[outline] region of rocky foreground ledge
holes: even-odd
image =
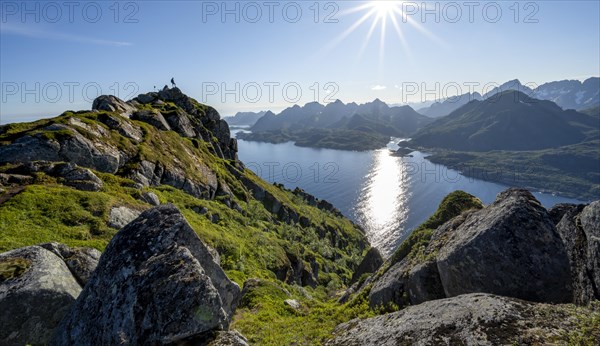
[[[241,336],[227,332],[232,316],[240,299],[241,289],[227,277],[219,265],[218,254],[201,241],[177,209],[171,205],[162,205],[145,212],[115,235],[100,258],[91,249],[72,249],[56,244],[26,247],[1,254],[2,281],[0,287],[1,324],[0,339],[6,345],[41,344],[62,345],[110,345],[125,344],[136,345],[183,344],[219,344],[218,340],[240,341],[232,345],[246,344]],[[94,271],[87,280],[90,270]]]
[[[450,195],[432,218],[451,219],[435,229],[430,238],[404,254],[397,254],[377,268],[378,256],[366,255],[355,276],[360,277],[345,299],[352,305],[361,299],[368,299],[376,312],[393,311],[373,318],[357,319],[338,325],[325,345],[499,345],[512,344],[535,345],[560,344],[596,345],[600,337],[600,307],[598,295],[600,234],[600,201],[586,205],[559,205],[547,211],[527,190],[511,189],[500,194],[493,204],[483,207],[469,194],[457,192]],[[146,211],[116,234],[100,257],[96,250],[82,248],[74,249],[54,242],[0,253],[0,325],[0,340],[7,345],[39,344],[68,345],[122,344],[247,345],[247,340],[228,326],[245,292],[227,277],[219,265],[219,255],[199,238],[175,206],[162,205]]]

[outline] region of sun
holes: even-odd
[[[387,0],[379,0],[375,1],[371,1],[369,4],[375,11],[376,16],[381,19],[386,18],[389,16],[394,16],[394,14],[399,12],[401,7],[401,1]]]

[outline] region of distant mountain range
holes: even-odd
[[[228,117],[224,117],[224,120],[231,126],[251,126],[255,124],[257,120],[258,120],[265,115],[268,111],[262,111],[260,112],[237,112],[234,116]]]
[[[437,102],[432,104],[431,106],[418,109],[419,113],[427,116],[433,118],[437,118],[445,116],[449,114],[453,111],[473,100],[482,100],[483,98],[479,93],[475,92],[476,93],[468,93],[461,95],[449,98],[441,102]]]
[[[563,146],[599,138],[599,121],[597,117],[572,110],[564,110],[551,101],[533,99],[520,91],[508,90],[482,101],[474,100],[430,124],[416,133],[410,143],[417,146],[455,150],[483,152],[493,150],[535,150]]]
[[[511,90],[519,91],[526,94],[531,97],[542,100],[548,100],[554,102],[563,109],[568,109],[583,110],[599,106],[600,104],[600,78],[596,77],[592,77],[583,82],[576,80],[570,80],[556,81],[543,84],[534,89],[522,84],[518,79],[512,80],[492,89],[483,96],[478,93],[469,93],[458,96],[454,96],[426,107],[419,108],[417,111],[424,115],[435,118],[444,116],[449,114],[460,107],[473,100],[481,100],[489,98],[503,92]]]
[[[252,133],[238,133],[239,139],[277,143],[288,141],[294,141],[297,145],[324,148],[352,150],[367,150],[380,148],[389,142],[390,137],[407,137],[434,120],[418,113],[409,106],[391,107],[381,100],[377,99],[372,102],[359,105],[355,103],[344,104],[341,100],[325,105],[315,102],[308,103],[301,107],[297,105],[286,109],[277,115],[269,111],[251,127]]]
[[[416,111],[409,106],[391,106],[378,99],[364,104],[350,103],[346,104],[339,100],[326,105],[315,102],[289,107],[277,115],[270,111],[258,113],[240,113],[230,120],[230,124],[249,124],[262,113],[264,114],[250,127],[251,133],[241,133],[238,138],[242,139],[278,143],[285,141],[294,141],[297,145],[354,150],[367,150],[383,146],[392,137],[411,137],[413,146],[454,150],[483,152],[491,150],[537,150],[575,144],[598,138],[599,126],[597,113],[600,106],[600,78],[592,77],[583,82],[570,80],[546,83],[533,90],[516,79],[507,82],[481,95],[477,93],[469,93],[447,99]]]
[[[286,109],[277,115],[268,112],[252,126],[251,131],[258,132],[280,130],[323,129],[342,129],[376,133],[391,136],[408,136],[423,126],[431,122],[431,119],[418,113],[409,106],[391,107],[381,100],[377,99],[372,102],[359,105],[355,103],[344,104],[342,101],[338,100],[325,106],[315,102],[309,103],[302,107],[296,105]]]

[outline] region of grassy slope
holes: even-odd
[[[239,309],[233,324],[256,344],[287,344],[295,340],[302,344],[316,344],[333,329],[336,324],[354,316],[366,316],[369,312],[367,305],[355,302],[350,306],[335,304],[336,294],[346,286],[355,268],[368,249],[363,249],[367,239],[358,228],[348,220],[308,205],[299,197],[286,190],[263,181],[248,170],[241,173],[266,190],[288,207],[311,220],[311,226],[305,227],[283,223],[265,209],[262,203],[252,198],[250,193],[228,169],[229,161],[220,159],[211,153],[210,144],[199,140],[183,138],[173,131],[161,131],[143,122],[124,120],[142,128],[145,137],[142,143],[137,144],[113,131],[97,120],[100,113],[86,112],[67,112],[59,117],[33,123],[13,124],[0,128],[0,145],[5,145],[25,134],[57,139],[72,136],[74,131],[48,131],[43,129],[52,124],[70,124],[70,118],[76,118],[87,125],[104,129],[109,135],[101,140],[122,150],[136,155],[133,163],[143,159],[184,170],[187,176],[201,182],[207,178],[197,167],[206,167],[216,174],[218,180],[227,184],[234,194],[233,200],[243,208],[243,214],[228,207],[218,199],[212,200],[198,199],[170,186],[151,187],[140,190],[132,187],[134,182],[124,177],[135,164],[123,167],[116,175],[94,172],[105,182],[101,192],[79,191],[63,185],[55,178],[39,173],[35,177],[33,184],[22,187],[22,191],[0,204],[0,251],[51,241],[57,241],[72,246],[88,246],[103,250],[117,230],[108,227],[107,222],[111,207],[122,206],[143,210],[151,206],[137,199],[145,190],[156,193],[162,203],[173,203],[180,209],[192,227],[204,241],[218,250],[221,256],[221,264],[230,278],[241,285],[250,278],[258,278],[286,289],[304,305],[300,313],[284,307],[282,297],[265,294],[256,294],[251,305]],[[291,253],[304,260],[306,267],[311,267],[306,258],[314,258],[319,265],[318,286],[314,289],[288,285],[278,280],[272,270],[286,266],[288,261],[287,253]],[[69,125],[90,140],[99,140],[93,133],[79,126]],[[335,230],[336,237],[346,243],[341,246],[331,234],[321,235],[323,229]],[[202,216],[195,212],[196,207],[205,207],[209,212]],[[215,224],[209,219],[212,214],[218,214],[220,220]],[[12,192],[14,187],[4,187],[0,194]],[[10,169],[11,165],[0,166],[0,172]],[[292,325],[298,328],[283,328]]]

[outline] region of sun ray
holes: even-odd
[[[332,50],[340,43],[357,29],[365,22],[370,18],[371,18],[376,11],[376,9],[372,8],[360,18],[360,19],[347,29],[343,32],[330,43],[324,47],[320,49],[321,53],[326,53]],[[362,9],[366,9],[363,4]]]
[[[375,19],[372,23],[367,34],[366,38],[363,42],[361,47],[359,51],[358,58],[360,59],[364,53],[369,42],[376,28],[379,21],[379,19]]]
[[[393,28],[394,28],[397,34],[401,44],[405,53],[412,62],[412,53],[409,46],[404,34],[401,29],[397,20],[396,16],[392,16],[391,19]]]
[[[365,37],[356,56],[357,63],[361,60],[367,48],[375,35],[375,31],[379,29],[379,55],[378,59],[379,69],[379,74],[382,75],[385,68],[384,64],[386,60],[386,48],[393,44],[389,39],[390,32],[394,32],[398,42],[401,46],[403,52],[409,62],[413,61],[412,53],[406,35],[406,28],[413,28],[433,42],[442,47],[448,46],[438,37],[410,16],[403,12],[402,4],[406,1],[394,0],[377,0],[375,1],[368,1],[364,3],[344,9],[339,13],[339,17],[346,17],[352,14],[364,12],[357,20],[336,37],[328,44],[324,46],[315,53],[319,56],[325,55],[337,47],[343,41],[356,32],[359,28],[370,20],[369,28]],[[393,28],[387,29],[390,24]]]

